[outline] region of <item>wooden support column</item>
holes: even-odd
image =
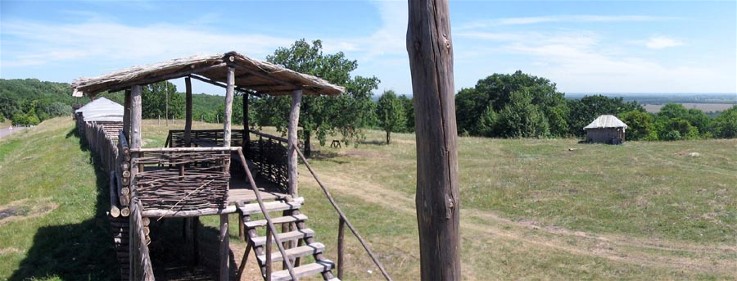
[[[126,137],[126,143],[130,143],[131,114],[131,90],[130,89],[126,90],[125,89],[124,109],[123,126],[123,130],[124,134]]]
[[[142,130],[141,126],[142,124],[142,103],[141,105],[142,97],[141,98],[142,91],[142,87],[139,85],[134,85],[131,89],[131,100],[130,111],[131,126],[130,147],[135,149],[136,148],[141,148],[142,142],[142,135],[141,137]]]
[[[297,134],[302,96],[302,90],[299,89],[292,92],[291,108],[289,117],[288,130],[288,174],[289,178],[288,183],[289,194],[294,197],[298,197],[298,175],[297,171],[298,159],[297,151],[298,147],[298,138]]]
[[[409,21],[406,42],[411,70],[416,122],[417,180],[416,205],[419,233],[421,272],[421,280],[461,280],[460,249],[460,197],[458,184],[457,137],[454,97],[453,50],[451,35],[448,0],[409,0]]]
[[[186,77],[185,80],[186,91],[185,96],[186,94],[185,101],[186,104],[185,109],[185,121],[184,142],[185,147],[191,147],[191,140],[192,118],[192,86],[190,77]]]
[[[228,221],[228,214],[220,214],[220,228],[219,243],[220,241],[219,259],[220,265],[219,280],[224,281],[229,281],[229,255],[230,251],[229,246]]]
[[[244,129],[243,138],[243,152],[247,159],[248,157],[248,149],[250,146],[250,141],[249,128],[250,124],[249,115],[249,96],[247,92],[244,92],[242,97],[243,101],[242,109],[243,113],[243,131]]]
[[[223,147],[230,147],[231,137],[231,122],[233,98],[234,94],[235,78],[235,67],[228,67],[227,81],[226,94],[225,98],[224,127],[224,132]]]

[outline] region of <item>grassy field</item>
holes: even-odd
[[[464,280],[534,279],[539,280],[623,279],[654,280],[733,280],[737,273],[737,140],[714,140],[679,142],[629,142],[620,146],[578,144],[575,140],[511,140],[460,138],[459,145],[462,210],[462,267]],[[105,197],[99,190],[98,177],[87,152],[72,133],[73,123],[66,119],[52,119],[33,129],[0,140],[0,280],[103,280],[117,275],[104,219]],[[415,135],[395,134],[391,145],[382,144],[383,132],[370,131],[366,143],[358,146],[338,149],[320,148],[311,162],[355,226],[370,243],[395,280],[419,280],[418,244],[414,206],[415,174]],[[300,195],[306,198],[305,212],[310,218],[308,224],[318,232],[318,240],[328,245],[328,257],[335,258],[337,218],[305,168],[300,169]],[[348,239],[348,264],[346,280],[381,280],[380,276],[355,240]],[[145,120],[144,141],[149,148],[161,146],[168,128],[154,120]],[[242,255],[243,244],[232,235],[235,256]],[[195,124],[195,128],[221,128],[215,124]],[[213,227],[217,222],[214,216],[203,221]],[[182,127],[181,121],[168,126],[174,130]]]
[[[698,109],[706,113],[712,112],[724,111],[736,105],[733,103],[681,103],[685,108],[690,109]],[[656,113],[660,111],[664,104],[644,104],[643,106],[647,112]]]

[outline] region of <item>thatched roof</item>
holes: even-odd
[[[607,128],[627,128],[628,126],[623,122],[615,116],[611,115],[601,115],[588,125],[582,129],[586,130],[588,129]]]
[[[227,52],[229,53],[206,56],[195,56],[176,59],[151,65],[134,67],[97,77],[91,78],[79,78],[72,83],[75,93],[81,92],[89,96],[93,96],[103,91],[116,91],[126,89],[134,85],[144,85],[166,80],[189,76],[208,83],[224,87],[227,81],[227,71],[229,66],[235,67],[235,85],[238,90],[273,95],[279,95],[290,94],[293,90],[302,89],[304,95],[338,95],[346,90],[342,87],[337,86],[317,77],[300,73],[272,63],[255,60],[235,52]]]

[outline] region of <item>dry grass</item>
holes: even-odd
[[[522,279],[553,280],[608,279],[665,280],[732,280],[737,273],[737,140],[714,140],[679,142],[629,142],[621,146],[584,145],[572,140],[511,140],[460,138],[459,143],[460,174],[462,199],[462,273],[465,280],[499,280]],[[104,227],[96,217],[97,204],[93,170],[88,161],[89,153],[80,151],[75,137],[64,137],[74,124],[65,120],[55,119],[36,128],[0,141],[0,189],[5,191],[0,199],[0,205],[23,199],[43,200],[50,197],[59,207],[46,214],[4,224],[0,231],[0,281],[11,275],[41,279],[100,279],[91,271],[99,271],[104,261],[86,267],[76,262],[57,263],[62,260],[112,257],[109,250],[64,255],[63,250],[81,249],[73,244],[82,237],[91,238]],[[412,134],[394,134],[392,145],[382,145],[383,132],[369,131],[367,142],[356,148],[320,148],[311,162],[350,219],[378,254],[395,280],[419,280],[419,254],[414,205],[415,177],[415,140]],[[305,168],[301,167],[300,194],[306,198],[305,212],[310,218],[308,225],[317,231],[317,239],[327,245],[329,258],[336,259],[337,218]],[[381,280],[380,276],[355,240],[348,238],[346,280]],[[164,121],[144,120],[144,138],[148,147],[162,146],[168,129],[182,129],[183,122],[177,121],[165,126]],[[237,239],[237,228],[233,224],[231,240],[235,254],[239,258],[244,247]],[[47,233],[56,229],[48,242],[30,239],[37,232]],[[27,260],[51,262],[31,271]],[[30,152],[33,147],[53,148],[57,153]],[[222,128],[219,124],[195,123],[195,128]],[[39,250],[49,250],[57,256],[44,260]],[[202,219],[207,225],[215,226],[217,218]],[[77,236],[64,235],[62,230],[69,230]]]

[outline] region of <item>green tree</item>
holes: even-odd
[[[142,94],[142,118],[156,118],[163,117],[167,119],[178,118],[182,118],[184,109],[184,97],[180,94],[177,93],[176,86],[170,82],[166,81],[161,81],[144,86]]]
[[[315,132],[320,144],[324,145],[328,134],[341,133],[345,142],[352,141],[357,142],[364,137],[362,128],[370,123],[373,117],[372,91],[378,87],[379,80],[375,77],[364,77],[358,76],[352,77],[350,73],[358,67],[357,61],[347,59],[343,53],[327,54],[322,53],[322,44],[320,40],[314,40],[311,45],[304,39],[296,41],[290,48],[278,48],[273,55],[267,56],[267,61],[282,65],[292,70],[320,77],[332,83],[346,87],[346,92],[338,97],[319,97],[307,96],[303,97],[300,115],[300,125],[303,130],[303,137],[305,144],[305,156],[310,157],[310,139]],[[276,127],[278,131],[284,133],[286,128],[290,101],[289,97],[264,96],[254,99],[253,107],[256,112],[255,118],[260,125],[271,125]]]
[[[398,98],[394,91],[389,90],[384,92],[378,101],[376,112],[379,126],[386,132],[386,143],[390,145],[391,139],[391,132],[396,132],[401,130],[404,126],[406,122],[406,118],[404,112],[404,108],[401,101]]]
[[[648,140],[650,141],[658,139],[657,131],[655,127],[653,115],[649,113],[638,110],[633,110],[622,113],[618,116],[628,127],[626,130],[626,138],[629,140]]]
[[[535,137],[550,136],[565,136],[568,131],[568,107],[564,99],[564,95],[556,90],[556,85],[547,79],[516,71],[512,74],[494,74],[478,81],[475,87],[471,89],[462,89],[456,96],[456,115],[459,134],[481,135],[506,137],[524,135],[534,131]],[[508,110],[517,108],[533,111],[535,116],[523,118]],[[517,119],[531,121],[524,124],[537,127],[523,129],[510,123],[506,123]],[[492,111],[499,116],[497,122],[503,122],[500,126],[490,126],[488,117],[493,117]],[[489,127],[496,130],[489,131]],[[504,131],[496,131],[497,128]]]
[[[399,95],[398,99],[399,99],[403,107],[405,115],[405,121],[406,121],[404,126],[405,132],[414,132],[415,126],[415,119],[413,99],[408,97],[404,95]]]
[[[723,112],[713,120],[712,124],[712,130],[714,137],[723,138],[737,138],[737,105]]]
[[[533,104],[533,97],[528,91],[520,90],[511,93],[508,103],[500,112],[494,126],[498,135],[502,137],[513,138],[546,137],[549,133],[549,128],[544,115],[537,105]]]

